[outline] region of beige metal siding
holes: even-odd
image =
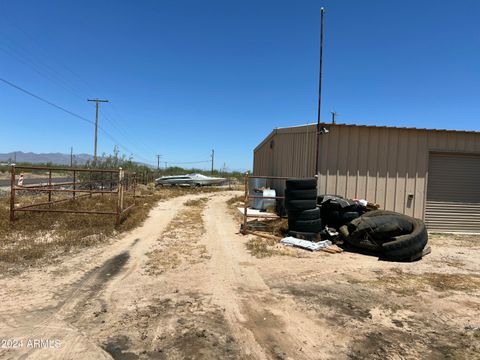
[[[416,131],[375,127],[361,127],[330,125],[330,133],[321,137],[323,143],[319,179],[319,193],[337,194],[351,198],[362,198],[377,203],[384,208],[419,217],[423,217],[423,208],[424,188],[422,180],[426,175],[426,161],[421,157],[426,156],[426,147],[425,138],[419,135]],[[413,198],[409,198],[409,194],[413,194]]]
[[[351,198],[363,198],[379,204],[382,208],[401,212],[419,218],[424,218],[425,196],[427,191],[428,161],[429,151],[480,153],[480,133],[455,131],[345,125],[326,125],[330,132],[320,137],[319,171],[319,193],[337,194]],[[255,150],[254,157],[254,174],[261,175],[304,177],[313,175],[315,166],[315,125],[275,129]],[[269,140],[274,140],[273,149],[269,148]],[[408,196],[413,193],[413,198]]]
[[[310,126],[300,132],[287,133],[275,131],[271,134],[255,149],[254,156],[254,167],[253,171],[254,175],[275,176],[283,176],[302,177],[313,176],[315,160],[315,153],[313,149],[315,148],[315,129]]]
[[[480,156],[473,155],[432,153],[429,160],[428,188],[425,215],[425,219],[427,226],[430,231],[475,232],[480,232]]]

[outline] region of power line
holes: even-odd
[[[73,82],[67,81],[60,72],[57,71],[55,67],[51,67],[41,60],[41,57],[36,57],[36,55],[30,52],[25,48],[21,47],[18,43],[14,44],[19,48],[17,49],[7,43],[3,43],[7,48],[0,46],[0,50],[4,51],[15,58],[20,62],[29,67],[47,80],[53,83],[78,98],[83,100],[86,96],[79,94],[84,92]],[[36,47],[44,52],[42,53],[46,55],[46,51],[40,47],[32,37],[22,29],[5,17],[5,18],[11,25],[16,26],[18,30],[24,34]],[[86,84],[88,83],[64,64],[60,64],[68,71]],[[51,102],[45,101],[50,105]],[[33,96],[35,95],[30,93],[29,95]],[[81,117],[83,121],[86,118]],[[44,99],[39,99],[45,102]],[[126,148],[123,145],[122,148]],[[38,94],[36,97],[39,98]],[[92,122],[87,119],[90,123]],[[78,91],[73,91],[74,89]]]
[[[72,112],[64,108],[63,107],[43,98],[19,86],[14,84],[9,81],[2,78],[0,78],[0,82],[1,81],[12,87],[25,93],[43,102],[60,110],[69,114],[70,115],[87,122],[94,125],[95,123],[92,121],[82,116]]]
[[[200,161],[184,162],[168,162],[171,166],[172,164],[175,165],[192,164],[207,163],[211,163],[211,160],[206,160],[204,161]]]
[[[6,48],[0,45],[0,50],[2,50],[13,57],[20,62],[27,66],[47,80],[60,87],[64,90],[78,98],[83,100],[86,97],[82,95],[83,91],[74,82],[68,81],[61,73],[57,71],[55,67],[51,67],[41,60],[42,59],[16,43],[17,49],[11,46],[7,43],[3,43]],[[46,54],[45,50],[41,48],[31,36],[15,24],[11,23],[9,19],[5,18],[11,25],[16,26],[18,30],[24,34],[26,38],[29,38],[34,45],[35,45]],[[132,142],[129,138],[130,135],[126,136],[121,136],[127,139],[127,141],[135,147],[144,152],[150,153],[154,151],[138,146],[137,142]],[[85,80],[74,72],[64,64],[60,64],[68,71],[86,84]],[[111,122],[113,127],[116,128],[114,122],[108,119]],[[108,117],[99,110],[106,119]],[[119,130],[118,133],[122,133]]]
[[[84,98],[74,91],[67,86],[65,86],[66,82],[63,81],[64,84],[62,84],[62,81],[55,77],[47,71],[42,70],[40,66],[33,61],[29,60],[25,57],[23,57],[17,52],[11,48],[10,49],[0,46],[0,50],[2,50],[6,53],[13,57],[21,63],[25,65],[45,79],[58,86],[72,95],[80,99]],[[8,47],[8,44],[3,44]]]
[[[95,122],[94,122],[63,107],[43,98],[5,79],[0,78],[0,82],[1,81],[10,86],[22,92],[43,102],[74,117],[75,117],[90,124],[95,125]],[[136,154],[129,149],[123,145],[103,128],[100,126],[97,127],[110,139],[120,147],[132,155],[136,155],[136,157],[149,164],[149,161],[142,157]]]
[[[156,151],[151,148],[146,146],[145,144],[141,142],[133,141],[131,131],[123,127],[119,121],[115,121],[115,120],[110,113],[107,117],[107,112],[104,107],[104,110],[100,109],[98,110],[102,116],[120,136],[124,139],[130,144],[142,152],[147,153],[154,154]],[[110,104],[113,109],[113,103],[110,103]]]
[[[68,92],[82,100],[85,98],[86,88],[81,88],[75,83],[66,77],[58,70],[58,66],[52,62],[51,53],[44,48],[29,34],[16,23],[9,19],[6,11],[0,12],[6,24],[15,27],[15,33],[19,34],[23,34],[28,43],[26,47],[22,45],[20,41],[9,36],[9,31],[5,32],[2,37],[5,41],[2,44],[8,48],[0,48],[8,53],[24,64],[28,66],[43,77],[61,87]],[[60,63],[61,66],[86,84],[85,79],[76,74],[64,64]],[[43,57],[32,51],[32,44],[43,53]],[[87,91],[91,93],[93,91]]]
[[[5,33],[6,37],[4,40],[11,40],[11,45],[8,41],[0,45],[0,49],[12,56],[17,60],[30,68],[47,80],[53,83],[69,93],[82,100],[86,99],[85,93],[93,91],[85,91],[92,86],[84,77],[80,76],[71,69],[57,59],[57,63],[83,83],[81,87],[80,85],[72,79],[65,76],[65,74],[59,71],[49,58],[45,61],[45,55],[52,55],[44,48],[27,32],[6,16],[7,13],[0,13],[0,17],[3,15],[4,20],[17,29],[17,33],[22,33],[24,37],[29,43],[27,47],[22,46],[18,41],[13,42],[11,37],[8,39],[8,33]],[[128,136],[126,136],[117,131],[135,148],[147,153],[155,153],[155,150],[147,149],[141,141],[131,141],[131,135],[127,129]],[[30,51],[32,47],[33,44],[43,53],[41,54]],[[114,129],[117,129],[113,121],[109,119],[112,124]],[[102,114],[106,118],[108,116]]]

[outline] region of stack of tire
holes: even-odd
[[[422,220],[417,219],[391,211],[377,210],[366,213],[360,217],[355,219],[348,224],[341,227],[340,232],[347,243],[355,247],[378,252],[382,258],[395,261],[406,261],[421,258],[424,249],[428,241],[428,234],[425,225]]]
[[[319,195],[317,200],[321,210],[321,217],[323,225],[333,228],[338,229],[342,226],[361,216],[366,212],[366,208],[356,203],[352,200],[346,199],[337,195]]]
[[[300,233],[305,237],[311,236],[314,237],[322,230],[322,223],[320,215],[320,210],[317,206],[317,178],[307,178],[305,179],[289,179],[286,181],[285,198],[285,206],[287,210],[289,231],[294,236]]]

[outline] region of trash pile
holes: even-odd
[[[429,252],[427,231],[423,221],[393,211],[378,210],[379,206],[362,199],[358,200],[345,199],[336,195],[325,195],[317,196],[317,178],[308,178],[306,179],[286,179],[285,201],[288,217],[289,236],[281,241],[286,245],[299,247],[313,251],[329,247],[333,244],[341,244],[347,247],[375,254],[383,259],[395,261],[413,261],[419,259]]]

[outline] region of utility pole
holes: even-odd
[[[167,164],[169,163],[165,162],[165,169],[167,169]]]
[[[97,158],[97,146],[98,126],[98,118],[99,106],[99,102],[103,102],[106,103],[110,101],[106,100],[102,100],[97,98],[95,99],[87,99],[87,101],[96,103],[96,114],[95,129],[94,148],[94,162],[96,162]]]
[[[70,167],[73,167],[73,147],[71,147],[70,160]]]
[[[331,112],[332,118],[332,124],[335,124],[335,119],[336,115],[339,115],[334,111]]]
[[[319,73],[319,84],[318,101],[317,122],[316,147],[315,168],[315,172],[314,176],[318,174],[319,150],[320,132],[321,128],[320,123],[321,125],[321,105],[322,83],[322,74],[323,52],[323,28],[325,8],[324,10],[323,6],[320,10],[320,50]]]
[[[160,168],[159,167],[161,155],[159,154],[155,155],[157,156],[157,170],[158,172]]]
[[[214,166],[214,149],[212,149],[211,156],[211,173],[213,176]]]
[[[14,158],[13,163],[16,164],[16,150],[14,153]]]

